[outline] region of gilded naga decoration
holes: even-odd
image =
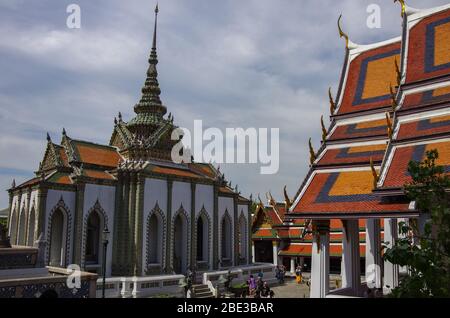
[[[388,136],[390,140],[392,139],[393,131],[393,127],[392,122],[390,116],[388,112],[386,112],[385,117],[386,115],[386,120],[387,126]]]
[[[328,93],[329,97],[330,107],[330,115],[334,115],[334,113],[336,109],[336,105],[333,97],[331,91],[331,87],[329,87]]]
[[[370,166],[373,177],[373,188],[375,189],[379,180],[379,176],[374,166],[373,160],[371,156],[370,158]]]
[[[325,143],[327,135],[327,131],[325,127],[323,119],[323,114],[321,117],[321,121],[322,137],[322,142]]]
[[[316,153],[315,153],[312,145],[311,138],[309,138],[309,144],[310,160],[310,164],[312,165],[316,159],[317,158]]]
[[[292,205],[292,202],[289,197],[287,193],[287,189],[286,191],[287,186],[285,185],[283,189],[283,192],[285,200],[285,204],[286,214],[287,212]]]

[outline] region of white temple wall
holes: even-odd
[[[148,178],[145,181],[144,193],[143,216],[143,233],[142,256],[142,270],[144,275],[147,265],[147,253],[148,247],[147,243],[148,227],[147,221],[153,209],[158,205],[161,214],[167,223],[167,180]],[[166,228],[164,223],[161,232],[163,235],[162,241],[163,241],[161,254],[164,261],[166,249]],[[165,264],[161,264],[162,267]]]
[[[191,184],[186,182],[174,181],[172,191],[172,218],[176,216],[176,212],[180,209],[181,205],[182,205],[187,214],[188,217],[190,217],[191,207]]]
[[[49,231],[51,214],[59,207],[63,208],[67,214],[66,216],[68,219],[68,226],[63,235],[66,239],[65,262],[66,266],[67,264],[72,257],[73,249],[74,222],[74,218],[76,197],[76,193],[73,191],[66,191],[49,189],[47,195],[46,203],[45,220],[45,224],[44,237],[47,241],[46,256],[47,261],[49,256],[50,240],[51,236]]]
[[[82,263],[84,263],[86,236],[87,219],[91,210],[95,207],[97,202],[100,206],[103,213],[106,219],[108,229],[110,233],[109,236],[109,243],[107,249],[106,265],[107,271],[106,275],[111,276],[112,258],[112,254],[114,231],[115,196],[116,187],[112,186],[108,186],[92,184],[86,184],[84,195],[83,218],[83,232],[82,255]],[[101,252],[103,255],[103,250]]]
[[[195,219],[197,220],[199,214],[203,207],[207,212],[210,224],[208,224],[210,233],[210,237],[208,239],[208,255],[209,265],[211,269],[213,266],[213,248],[212,244],[213,244],[212,240],[213,236],[213,224],[214,216],[213,218],[214,210],[214,187],[211,185],[197,184],[195,192]]]
[[[231,255],[231,259],[234,260],[234,226],[235,222],[234,217],[234,202],[233,198],[229,197],[224,197],[218,196],[218,223],[219,221],[218,227],[219,231],[218,236],[219,259],[221,258],[222,244],[222,221],[224,216],[227,210],[229,216],[231,220]]]

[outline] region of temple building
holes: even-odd
[[[285,217],[291,219],[312,220],[312,250],[311,297],[362,296],[368,288],[387,292],[398,284],[399,267],[382,260],[382,243],[391,246],[398,237],[398,220],[413,221],[422,224],[429,217],[416,210],[415,204],[406,198],[403,186],[412,179],[407,170],[409,160],[422,161],[426,150],[437,149],[439,153],[438,164],[444,166],[446,173],[450,172],[450,5],[421,10],[411,8],[400,0],[403,23],[400,37],[363,46],[353,43],[340,27],[340,18],[338,22],[340,36],[346,40],[346,54],[336,99],[330,95],[331,125],[327,128],[322,124],[322,145],[316,153],[310,141],[311,167]],[[336,219],[343,223],[342,250],[342,288],[329,292],[330,257],[332,253],[332,224]],[[361,249],[359,228],[361,220],[365,220],[365,273],[360,272]],[[361,274],[365,274],[365,282],[361,282]]]
[[[65,267],[71,264],[79,264],[84,271],[102,273],[102,261],[106,258],[106,275],[111,276],[139,276],[163,274],[185,273],[189,267],[197,273],[250,263],[252,259],[250,239],[251,227],[250,201],[240,195],[237,189],[232,189],[219,169],[210,164],[196,163],[174,163],[171,159],[171,149],[179,141],[171,140],[171,133],[176,128],[172,114],[166,116],[167,108],[162,104],[157,76],[157,63],[156,36],[158,7],[156,8],[153,41],[145,83],[142,89],[142,97],[134,107],[135,117],[126,122],[119,113],[115,120],[109,144],[103,145],[73,138],[63,129],[60,143],[56,143],[47,134],[47,146],[34,178],[18,185],[14,182],[9,190],[9,233],[12,245],[31,246],[42,233],[46,241],[45,264],[56,267]],[[102,234],[109,232],[109,243],[104,256]]]
[[[275,265],[284,265],[286,271],[292,275],[295,273],[297,266],[301,266],[302,270],[307,272],[311,271],[312,234],[310,233],[311,227],[309,220],[305,219],[292,219],[286,216],[286,202],[276,202],[271,196],[266,205],[261,201],[257,204],[252,224],[252,248],[253,262],[260,263],[272,263]],[[341,220],[337,219],[330,220],[330,273],[341,274],[343,226]],[[365,220],[359,219],[359,226],[360,249],[361,259],[361,268],[364,268],[365,260]]]

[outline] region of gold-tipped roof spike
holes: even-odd
[[[395,64],[395,68],[397,77],[397,86],[400,86],[401,81],[402,77],[398,63],[396,57],[394,60]]]
[[[404,15],[406,12],[406,5],[404,0],[394,0],[394,3],[399,2],[401,5],[401,17],[404,17]]]
[[[336,109],[336,105],[333,97],[332,95],[331,88],[330,86],[328,91],[330,106],[330,114],[333,115],[334,115],[335,109]]]
[[[398,105],[396,99],[396,92],[394,92],[394,90],[391,84],[390,85],[389,87],[391,100],[392,110],[395,111]]]
[[[388,136],[390,140],[392,139],[393,131],[392,122],[390,116],[388,112],[385,113],[387,126]]]
[[[372,157],[370,157],[370,166],[373,177],[373,188],[375,189],[377,186],[377,184],[379,180],[379,176],[374,166]]]
[[[327,131],[324,124],[323,115],[321,117],[321,123],[322,135],[322,139],[323,143],[325,143],[327,135]]]
[[[292,202],[289,197],[287,193],[287,189],[286,191],[287,186],[285,185],[283,189],[283,192],[285,200],[286,211],[291,207],[292,203]]]
[[[354,43],[350,40],[348,35],[344,32],[343,31],[341,25],[342,14],[341,14],[338,19],[337,25],[338,25],[339,36],[342,38],[343,37],[345,38],[346,44],[346,48],[349,49],[353,49],[358,47],[358,45]]]
[[[312,165],[316,159],[316,153],[315,153],[312,145],[311,138],[309,138],[309,144],[310,160],[310,164]]]

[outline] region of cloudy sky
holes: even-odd
[[[280,128],[280,169],[276,175],[259,175],[260,165],[222,165],[222,171],[246,195],[270,191],[281,200],[282,187],[286,184],[291,195],[296,192],[308,169],[308,137],[312,137],[317,149],[320,139],[320,115],[329,113],[327,90],[329,85],[336,91],[344,56],[344,41],[337,36],[336,21],[342,12],[344,28],[354,42],[364,44],[384,40],[401,35],[400,7],[391,0],[331,0],[325,1],[299,0],[160,0],[158,32],[159,78],[163,102],[174,115],[176,124],[183,127],[192,128],[194,119],[201,119],[206,127]],[[9,205],[6,191],[14,177],[18,183],[32,177],[45,150],[47,130],[55,142],[60,142],[62,126],[72,138],[108,143],[112,131],[114,118],[119,110],[127,121],[133,117],[133,106],[138,100],[145,75],[152,34],[154,0],[69,0],[0,0],[0,209]],[[68,29],[66,8],[73,2],[81,7],[81,29]],[[381,9],[381,29],[371,29],[366,26],[368,4],[378,4]],[[407,4],[419,8],[446,4],[449,0],[409,0]]]

